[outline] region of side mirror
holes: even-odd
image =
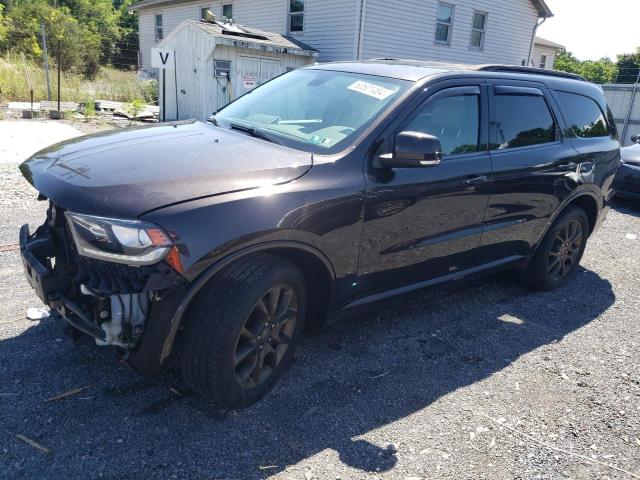
[[[640,135],[636,134],[637,135],[632,135],[630,138],[633,143],[640,143]]]
[[[435,136],[421,132],[409,131],[400,132],[396,137],[393,153],[380,155],[379,160],[382,166],[390,168],[414,168],[434,166],[439,164],[442,159],[442,149],[440,141]]]

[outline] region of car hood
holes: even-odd
[[[177,122],[79,137],[50,147],[37,153],[20,165],[20,169],[25,178],[41,193],[62,208],[85,213],[126,218],[134,218],[161,207],[194,199],[289,182],[307,173],[312,165],[312,155],[239,133],[199,122]]]

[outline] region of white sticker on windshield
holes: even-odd
[[[348,89],[373,97],[380,100],[384,100],[396,92],[390,89],[385,88],[365,81],[359,80],[361,81],[357,81],[348,87]]]

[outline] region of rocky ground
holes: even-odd
[[[577,278],[564,289],[547,293],[532,293],[506,274],[471,283],[406,295],[356,314],[322,333],[305,339],[296,362],[271,395],[245,411],[220,411],[188,392],[172,371],[159,381],[147,381],[116,361],[114,354],[85,341],[75,346],[53,322],[29,322],[24,310],[39,303],[23,278],[16,242],[19,224],[41,222],[45,207],[17,172],[16,165],[31,152],[79,132],[48,122],[0,122],[0,415],[0,478],[186,478],[379,479],[456,478],[640,478],[640,205],[617,204],[603,228],[591,239]],[[85,385],[90,388],[68,398],[45,402],[56,395]]]

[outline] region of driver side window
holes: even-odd
[[[428,101],[419,108],[417,112],[404,129],[406,131],[415,131],[429,134],[439,138],[444,156],[479,152],[480,98],[478,94],[462,94],[443,97]]]

